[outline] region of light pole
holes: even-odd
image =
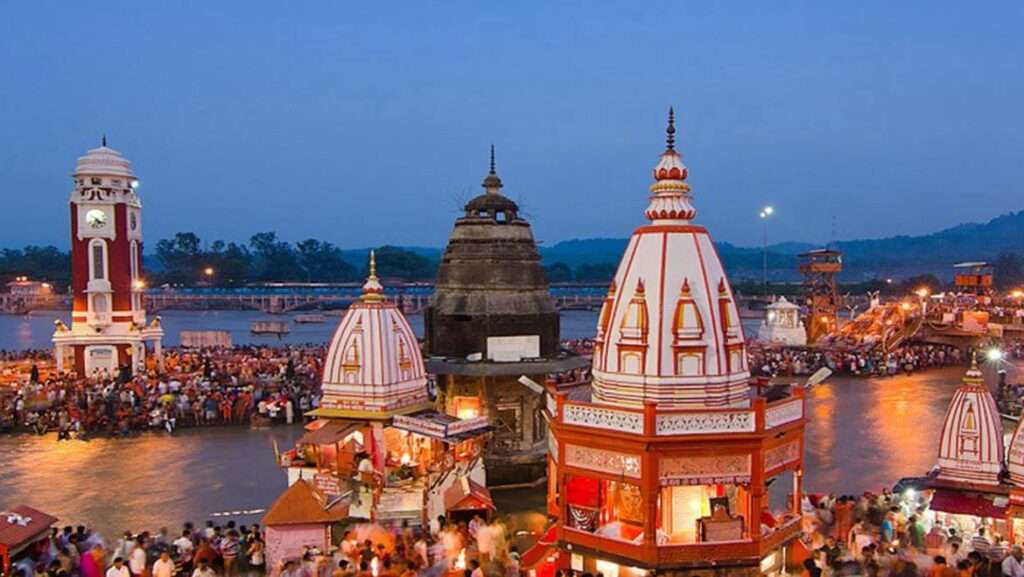
[[[774,212],[774,208],[771,206],[765,206],[759,213],[763,226],[763,290],[764,296],[768,296],[768,257],[767,248],[768,240],[767,223],[768,219]]]

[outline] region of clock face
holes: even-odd
[[[107,217],[104,211],[97,209],[91,209],[86,214],[86,222],[91,228],[98,229],[103,227],[107,221]]]

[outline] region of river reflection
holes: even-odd
[[[911,375],[878,379],[835,379],[812,390],[809,402],[809,421],[806,432],[805,451],[805,490],[816,492],[855,493],[890,486],[901,477],[922,475],[935,464],[938,449],[937,442],[948,403],[961,379],[964,369],[951,367]]]

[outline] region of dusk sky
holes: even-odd
[[[99,143],[102,134],[133,162],[140,179],[148,246],[177,231],[194,231],[205,239],[245,240],[258,231],[275,230],[285,239],[321,238],[349,248],[388,244],[443,246],[461,204],[480,192],[492,141],[507,194],[522,204],[539,240],[548,245],[571,238],[624,237],[643,221],[651,169],[664,145],[665,111],[674,104],[679,120],[678,146],[690,171],[698,217],[719,241],[760,245],[759,207],[769,202],[778,210],[770,226],[770,240],[829,241],[834,223],[838,239],[919,234],[1024,208],[1019,188],[1024,180],[1024,4],[1017,2],[407,2],[37,2],[6,2],[0,24],[0,177],[7,192],[0,248],[49,243],[67,248],[70,177],[76,158]]]

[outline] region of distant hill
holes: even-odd
[[[903,235],[879,239],[841,241],[831,245],[844,253],[844,280],[861,280],[886,277],[902,277],[930,273],[943,278],[951,278],[953,264],[968,260],[995,260],[998,255],[1005,252],[1024,253],[1024,210],[997,217],[985,223],[968,223],[923,236]],[[583,264],[617,263],[625,249],[627,238],[570,239],[541,249],[546,265],[561,262],[573,268]],[[762,249],[737,246],[720,241],[717,245],[721,258],[735,279],[759,279],[762,274]],[[801,242],[785,242],[769,246],[769,275],[774,280],[792,280],[798,278],[795,255],[819,246]]]

